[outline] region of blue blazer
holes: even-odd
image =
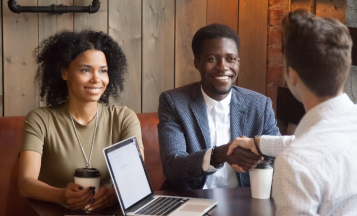
[[[180,189],[202,189],[206,180],[206,176],[210,174],[202,170],[202,162],[207,149],[211,148],[211,144],[209,126],[206,105],[201,90],[201,83],[198,82],[164,92],[160,96],[158,113],[159,117],[158,132],[162,166],[166,181],[163,186],[163,189],[171,189],[175,190]],[[267,97],[256,92],[235,86],[233,86],[230,107],[231,137],[231,141],[240,136],[254,137],[256,135],[280,135],[276,122],[271,100]],[[246,173],[237,173],[238,182],[241,187],[250,187],[249,172]]]

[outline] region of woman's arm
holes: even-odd
[[[89,188],[85,188],[85,189],[78,185],[73,183],[69,183],[66,188],[56,188],[38,180],[39,175],[41,166],[41,154],[37,152],[25,150],[26,151],[21,151],[19,158],[19,172],[18,183],[19,191],[20,195],[26,198],[30,198],[38,200],[56,203],[60,204],[67,205],[72,209],[80,209],[85,207],[90,201],[93,195],[92,190],[89,190]]]

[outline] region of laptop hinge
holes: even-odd
[[[152,194],[151,194],[145,198],[137,203],[135,204],[131,207],[127,209],[126,208],[126,213],[129,212],[134,212],[139,209],[143,206],[150,202],[154,199],[154,195]]]

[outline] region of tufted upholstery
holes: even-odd
[[[28,216],[37,215],[33,209],[27,204],[26,200],[19,196],[17,185],[18,167],[18,161],[17,156],[21,140],[21,133],[25,117],[0,117],[0,216],[19,216],[24,215]],[[145,162],[150,180],[153,188],[153,190],[159,190],[165,178],[162,172],[162,169],[159,152],[159,148],[157,130],[158,118],[157,113],[144,113],[142,114],[137,114],[141,124],[145,156]]]

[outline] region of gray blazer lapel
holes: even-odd
[[[247,113],[246,106],[243,97],[241,97],[239,92],[236,89],[232,88],[232,96],[230,106],[230,112],[231,132],[231,141],[240,136],[244,135],[245,122],[246,118],[246,111]]]
[[[194,102],[190,104],[191,111],[192,111],[198,123],[200,129],[205,141],[205,144],[206,148],[211,148],[211,144],[209,128],[206,106],[201,90],[201,83],[199,83],[193,88],[192,98]]]

